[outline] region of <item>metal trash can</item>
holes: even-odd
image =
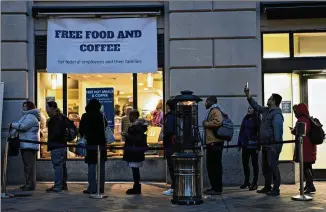
[[[203,203],[202,194],[202,181],[201,166],[202,154],[199,152],[185,152],[181,153],[176,153],[172,155],[174,166],[175,171],[174,172],[176,180],[173,196],[171,202],[172,204],[189,205],[197,205]]]

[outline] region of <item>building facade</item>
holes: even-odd
[[[139,109],[143,116],[151,119],[151,111],[155,110],[157,103],[179,94],[183,90],[191,90],[204,100],[199,106],[199,120],[200,125],[206,114],[204,103],[206,96],[215,95],[219,102],[232,119],[237,129],[232,144],[236,144],[238,130],[248,107],[247,101],[243,93],[244,86],[247,81],[251,91],[258,102],[264,103],[272,92],[279,92],[283,97],[285,118],[284,140],[293,140],[287,129],[296,122],[292,110],[284,107],[304,101],[313,101],[315,113],[326,122],[325,113],[321,112],[321,103],[310,98],[317,98],[319,89],[325,86],[323,55],[322,45],[326,35],[322,32],[326,26],[323,17],[292,17],[279,17],[285,11],[276,11],[280,6],[256,2],[218,1],[200,1],[106,2],[91,2],[3,1],[1,5],[2,34],[1,41],[1,81],[5,83],[3,106],[2,131],[2,148],[8,131],[8,124],[19,119],[22,103],[26,100],[30,100],[43,110],[47,99],[54,98],[60,107],[77,125],[86,103],[85,89],[94,88],[115,87],[114,104],[121,106],[127,104]],[[142,73],[123,73],[71,74],[61,71],[56,74],[47,73],[47,42],[48,20],[54,18],[73,18],[112,19],[121,18],[157,17],[157,70],[154,74]],[[165,161],[160,151],[148,153],[144,166],[141,170],[141,176],[144,181],[169,181]],[[230,149],[223,152],[224,184],[234,185],[242,183],[243,179],[241,160],[241,156],[237,149]],[[131,177],[129,170],[121,160],[121,151],[110,152],[106,170],[106,181],[130,181]],[[282,153],[280,165],[284,183],[295,183],[298,179],[298,166],[292,161],[293,151],[293,144],[286,144]],[[67,168],[70,181],[87,181],[87,167],[83,160],[74,155],[74,149],[69,149]],[[46,149],[41,148],[37,162],[37,181],[52,181],[52,166]],[[9,158],[8,171],[8,183],[19,183],[23,181],[23,169],[20,157]],[[159,128],[152,127],[150,145],[160,146]],[[115,116],[116,137],[119,137],[119,117]],[[323,176],[323,166],[320,162],[318,168]],[[312,60],[317,61],[308,66],[306,62]],[[310,81],[318,77],[319,81]],[[301,56],[296,57],[301,52]]]

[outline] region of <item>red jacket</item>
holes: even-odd
[[[317,149],[316,145],[311,144],[311,142],[309,140],[308,136],[306,136],[304,137],[303,148],[303,159],[305,163],[314,163],[316,160]],[[308,106],[303,103],[301,103],[296,106],[295,111],[296,115],[298,118],[297,122],[305,122],[306,124],[306,135],[309,135],[310,131],[310,120],[308,119],[309,115]],[[294,161],[299,162],[299,158],[297,157],[296,157],[298,150],[298,144],[296,144],[295,147],[294,157]],[[295,135],[295,127],[292,131],[292,134]]]

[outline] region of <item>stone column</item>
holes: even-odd
[[[169,61],[170,79],[170,95],[174,96],[183,90],[193,90],[195,95],[201,96],[204,100],[207,96],[212,95],[217,96],[219,103],[225,111],[230,117],[238,129],[242,120],[247,111],[248,104],[243,92],[244,85],[248,82],[252,94],[256,96],[259,102],[261,101],[261,58],[259,12],[259,7],[256,2],[245,2],[195,1],[171,1],[169,4],[169,43],[170,53]],[[236,149],[231,149],[223,156],[224,174],[224,184],[239,184],[243,182],[241,158]],[[203,102],[199,109],[199,121],[200,125],[206,114]],[[237,138],[236,136],[230,144],[236,144]]]
[[[2,125],[2,136],[0,137],[6,136],[6,132],[8,132],[8,124],[18,120],[21,116],[21,108],[24,101],[29,98],[28,93],[28,73],[29,69],[28,56],[28,31],[30,30],[28,27],[28,19],[32,17],[28,15],[28,1],[2,1],[1,4],[1,81],[5,82],[4,93]],[[8,166],[8,176],[9,182],[18,182],[23,180],[23,172],[19,158],[14,158],[10,160]],[[2,139],[1,143],[2,148],[5,141]]]

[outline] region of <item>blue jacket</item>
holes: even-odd
[[[253,98],[249,98],[248,101],[252,108],[256,111],[262,115],[262,119],[259,136],[260,134],[260,142],[265,148],[274,147],[275,147],[277,152],[280,153],[282,149],[282,144],[278,145],[269,145],[276,142],[282,142],[283,140],[283,127],[284,117],[283,117],[281,109],[279,108],[269,109],[271,108],[260,106]]]
[[[260,146],[258,144],[259,138],[259,134],[261,122],[260,116],[257,114],[249,115],[247,114],[243,119],[241,126],[239,135],[238,140],[238,145],[242,147],[251,149],[255,149],[259,150],[260,148]],[[248,144],[257,144],[253,146],[248,146]]]

